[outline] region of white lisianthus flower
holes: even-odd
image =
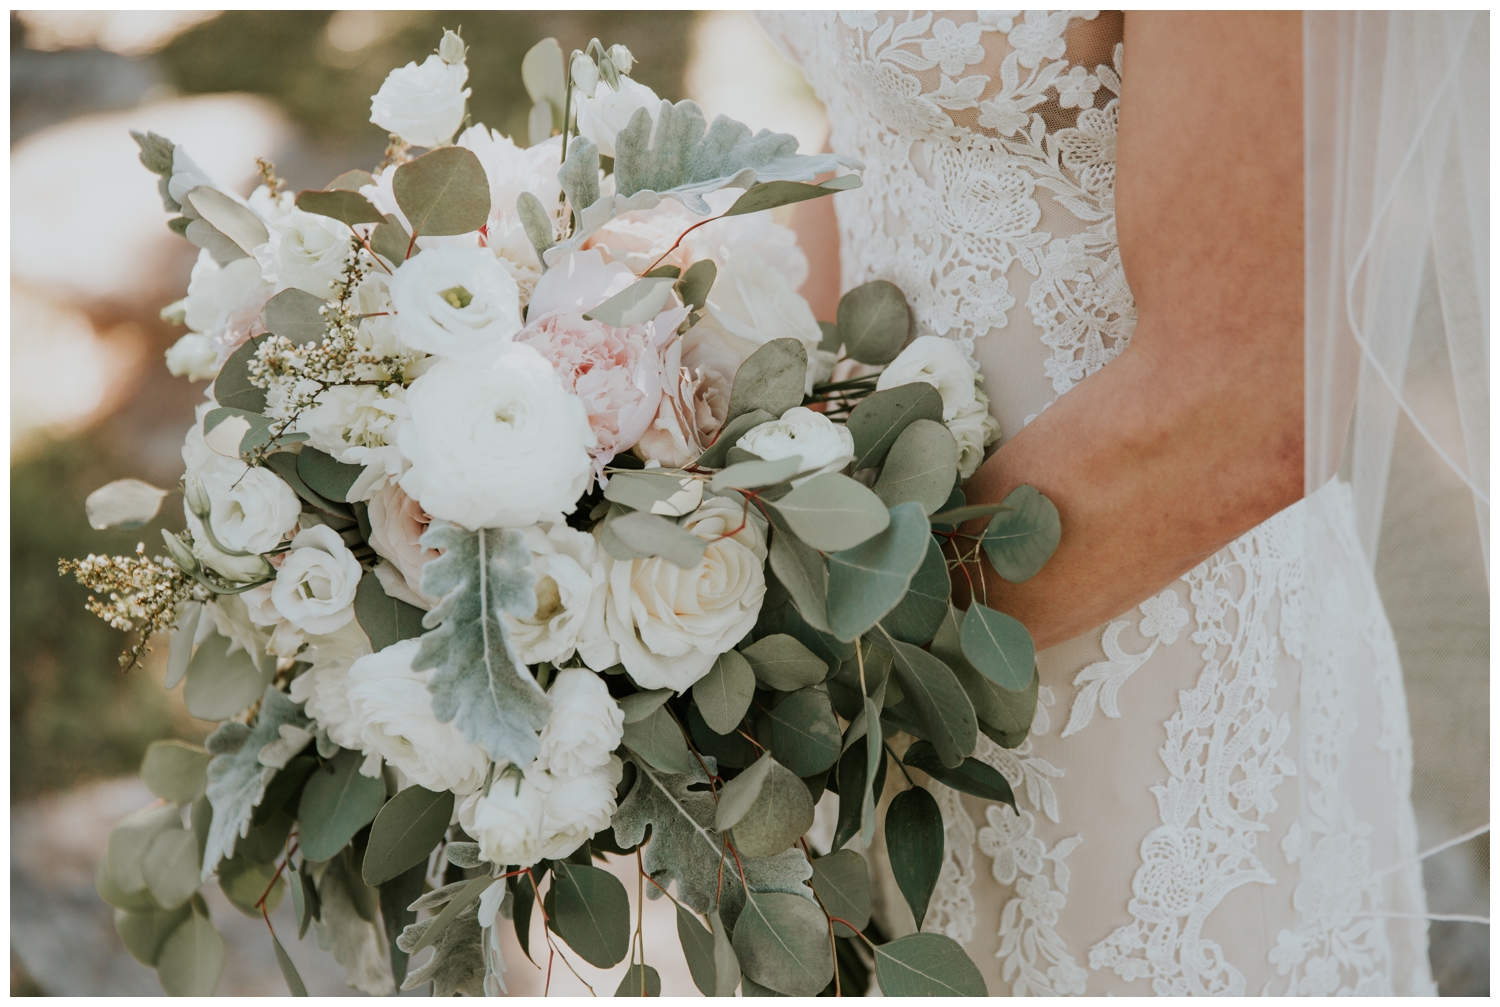
[[[612,751],[619,746],[623,736],[624,715],[619,705],[609,692],[604,680],[585,667],[559,670],[547,693],[552,701],[552,711],[541,733],[537,763],[556,777],[575,777],[589,774],[609,765]]]
[[[682,692],[708,672],[715,659],[750,632],[758,616],[766,589],[764,567],[767,554],[765,532],[754,510],[747,514],[742,502],[713,497],[681,522],[681,527],[709,542],[703,557],[694,568],[685,570],[661,557],[610,561],[605,629],[617,653],[604,655],[610,664],[622,662],[634,682],[643,689],[669,688]]]
[[[819,474],[841,471],[854,459],[855,448],[853,438],[846,425],[834,423],[824,414],[798,405],[786,411],[781,418],[763,423],[747,431],[740,440],[738,446],[766,460],[777,460],[794,456],[802,458],[793,485],[799,485]]]
[[[616,808],[616,791],[624,768],[617,757],[610,755],[605,765],[591,772],[576,776],[552,777],[550,788],[543,801],[542,858],[559,859],[572,853],[596,833],[608,828]]]
[[[440,55],[431,55],[420,65],[413,62],[391,71],[372,100],[370,122],[415,146],[431,148],[446,144],[462,124],[465,104],[471,93],[465,86],[468,69],[460,54],[456,62],[448,62]]]
[[[283,617],[303,631],[318,634],[332,633],[354,620],[353,601],[362,573],[360,565],[337,532],[325,525],[315,525],[298,533],[291,543],[291,549],[278,571],[271,598]]]
[[[361,750],[394,766],[412,782],[433,791],[450,790],[461,797],[480,788],[483,784],[490,761],[483,749],[467,740],[455,723],[438,721],[433,713],[427,684],[434,671],[413,671],[412,664],[421,644],[417,639],[407,639],[357,660],[348,671],[348,698],[353,716],[359,725]]]
[[[578,132],[596,144],[602,155],[615,157],[615,140],[618,132],[626,126],[637,109],[646,108],[654,125],[659,116],[661,100],[650,88],[623,76],[619,76],[619,91],[611,87],[608,82],[601,80],[595,84],[592,96],[582,92],[576,99]]]
[[[557,521],[572,510],[592,474],[589,452],[593,437],[582,401],[565,391],[552,367],[532,347],[506,342],[494,362],[482,368],[444,359],[414,381],[406,395],[411,417],[398,425],[397,442],[410,467],[399,484],[429,514],[471,529],[490,527],[526,527],[545,521]]]
[[[293,701],[304,705],[305,713],[320,725],[328,736],[341,747],[359,750],[361,742],[360,725],[350,704],[348,674],[354,663],[372,652],[369,640],[356,622],[351,621],[332,634],[313,636],[298,657],[311,667],[292,680],[288,692]]]
[[[877,391],[919,381],[927,382],[938,389],[943,399],[943,418],[946,423],[974,404],[976,387],[975,370],[955,341],[936,336],[922,336],[912,341],[884,370],[877,381]]]
[[[479,790],[460,803],[459,820],[464,830],[479,842],[480,858],[491,863],[528,867],[543,858],[543,823],[545,799],[553,781],[546,772],[528,767],[523,773],[510,766],[496,773],[487,793]]]
[[[733,251],[722,265],[708,297],[705,316],[695,328],[701,340],[716,338],[744,359],[766,342],[779,338],[793,338],[803,343],[809,359],[805,391],[810,394],[813,385],[827,378],[834,364],[834,355],[818,349],[823,335],[806,300],[796,293],[784,275],[771,267],[753,246],[743,246]]]
[[[347,227],[332,218],[294,208],[270,226],[270,240],[254,249],[264,279],[273,283],[277,292],[290,288],[297,288],[322,298],[331,297],[335,283],[341,279],[351,246],[351,236]]]
[[[256,625],[271,630],[271,638],[266,647],[267,652],[279,658],[291,658],[296,656],[306,643],[306,635],[282,617],[272,601],[271,594],[275,581],[243,592],[239,597],[243,599],[250,621]]]
[[[172,376],[186,377],[191,381],[210,379],[217,375],[219,350],[212,338],[207,335],[190,332],[179,339],[165,354],[167,369]]]
[[[262,554],[276,548],[295,525],[301,509],[300,501],[288,485],[268,469],[248,466],[238,460],[213,455],[201,465],[189,469],[184,478],[189,489],[197,485],[210,503],[209,516],[214,537],[227,550]],[[194,539],[208,539],[200,524],[194,528]]]
[[[595,537],[558,522],[546,528],[537,525],[520,532],[532,558],[527,570],[533,575],[537,609],[527,616],[517,616],[503,610],[500,614],[510,640],[525,663],[531,666],[546,661],[557,665],[569,660],[584,642],[586,627],[593,622],[603,623],[604,570],[597,560],[598,545]]]
[[[1001,426],[989,412],[987,396],[976,390],[976,400],[974,404],[961,412],[946,424],[958,444],[959,450],[959,474],[962,479],[968,479],[984,460],[986,448],[1001,436]]]
[[[395,316],[395,333],[408,347],[473,364],[485,364],[495,359],[499,349],[522,328],[518,286],[492,252],[482,249],[447,246],[430,249],[403,262],[390,280],[390,297]]]

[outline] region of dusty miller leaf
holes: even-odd
[[[432,995],[440,997],[454,996],[458,991],[476,997],[485,996],[483,985],[485,969],[482,945],[483,933],[477,914],[478,906],[477,901],[461,912],[443,932],[433,946],[433,954],[426,963],[410,972],[402,986],[407,991],[429,982],[433,983]]]
[[[208,738],[204,746],[216,755],[208,764],[206,793],[213,810],[203,861],[203,879],[207,879],[222,858],[232,857],[237,839],[249,832],[252,815],[276,769],[261,764],[258,757],[264,747],[281,739],[280,728],[285,725],[303,727],[309,723],[297,705],[271,685],[265,691],[255,725],[246,731],[244,724],[225,723]]]
[[[378,923],[361,911],[361,904],[371,902],[368,890],[352,865],[350,851],[345,851],[330,862],[319,886],[320,915],[313,923],[319,948],[330,953],[345,971],[350,986],[370,996],[384,996],[393,994],[395,986]]]

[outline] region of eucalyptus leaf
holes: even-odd
[[[695,750],[701,755],[714,759],[720,768],[743,768],[753,763],[759,755],[756,748],[742,735],[732,729],[730,733],[719,735],[706,722],[695,702],[688,707],[687,723]]]
[[[681,729],[665,707],[659,707],[644,719],[624,725],[623,743],[662,772],[674,774],[689,774],[697,765],[683,737]]]
[[[786,697],[770,711],[772,748],[778,759],[797,777],[810,776],[825,770],[838,761],[841,745],[840,730],[826,691],[814,687],[800,690]]]
[[[207,784],[207,768],[210,757],[209,753],[200,747],[176,740],[158,740],[149,745],[140,768],[141,777],[153,794],[178,805],[189,805],[202,795]]]
[[[960,502],[957,506],[950,507],[945,505],[944,511],[933,515],[931,519],[934,524],[943,524],[950,527],[954,527],[980,517],[988,517],[1005,508],[1005,503],[976,505],[965,505]]]
[[[740,985],[741,971],[736,953],[733,948],[727,929],[718,910],[708,913],[712,928],[715,977],[713,996],[733,998],[736,988]]]
[[[396,267],[422,250],[415,245],[414,240],[395,214],[386,214],[385,223],[376,226],[370,235],[369,244],[372,251],[383,257]]]
[[[698,458],[695,464],[702,468],[722,468],[726,463],[727,453],[749,429],[776,418],[763,409],[754,409],[727,422],[712,445]]]
[[[384,216],[368,199],[355,191],[344,189],[325,190],[304,190],[297,195],[295,203],[297,208],[306,212],[331,218],[350,226],[368,223],[384,223]]]
[[[827,562],[819,552],[796,537],[781,516],[773,513],[775,528],[771,541],[769,556],[770,567],[777,579],[786,589],[799,615],[813,630],[828,633],[827,608],[829,574]]]
[[[304,997],[309,995],[305,985],[292,961],[276,936],[273,931],[272,937],[275,956],[291,995],[297,997]]]
[[[701,481],[678,469],[652,469],[648,470],[617,472],[611,475],[604,489],[604,498],[638,511],[676,516],[695,510],[702,497]]]
[[[179,827],[162,830],[151,842],[141,863],[142,874],[152,896],[162,908],[169,910],[184,906],[201,885],[200,867],[196,840],[192,833]]]
[[[855,456],[851,466],[854,471],[881,464],[898,437],[910,424],[919,419],[941,422],[943,410],[942,397],[935,387],[923,381],[915,382],[873,392],[864,398],[850,413],[847,426],[855,445]]]
[[[972,666],[1003,688],[1012,691],[1023,691],[1031,680],[1035,664],[1035,652],[1033,640],[1024,625],[1012,617],[974,602],[965,615],[960,638],[964,655]]]
[[[980,543],[996,572],[1008,581],[1019,583],[1028,580],[1037,573],[1052,555],[1060,540],[1061,529],[1060,518],[1054,504],[1032,486],[1022,485],[1007,495],[1000,510],[994,515],[985,530]]]
[[[618,328],[622,328],[644,323],[653,319],[662,311],[671,295],[675,280],[669,277],[642,278],[583,314],[586,319],[597,321]]]
[[[364,776],[358,771],[365,758],[359,751],[344,750],[334,757],[328,767],[314,772],[304,786],[297,816],[299,823],[299,844],[305,856],[313,860],[328,860],[340,851],[359,830],[372,821],[385,802],[384,780]]]
[[[208,224],[231,241],[247,256],[253,255],[255,248],[269,240],[269,232],[253,211],[219,190],[206,186],[199,186],[186,193],[186,200]]]
[[[645,719],[655,713],[675,693],[670,689],[659,689],[633,693],[618,700],[618,704],[623,713],[625,724],[632,724]]]
[[[327,302],[323,298],[294,287],[290,287],[273,296],[262,309],[261,321],[269,333],[284,337],[297,346],[319,341],[327,334],[328,322],[319,311]],[[220,405],[232,405],[220,399]],[[261,409],[265,403],[262,397]]]
[[[944,833],[942,815],[936,801],[925,789],[915,787],[896,794],[887,810],[885,820],[885,840],[890,859],[891,873],[912,911],[913,917],[920,929],[942,868],[944,848]]]
[[[736,489],[751,489],[779,484],[788,480],[799,472],[802,460],[800,456],[794,456],[773,460],[755,460],[742,462],[728,467],[715,474],[710,483],[710,489],[717,494]]]
[[[236,847],[236,855],[262,864],[271,864],[285,851],[287,838],[294,823],[292,816],[281,810],[262,816],[258,807],[257,813],[252,816],[252,826]]]
[[[740,724],[753,698],[756,680],[750,662],[738,651],[730,650],[718,656],[707,674],[692,686],[693,698],[706,725],[719,735],[728,735]]]
[[[162,948],[168,938],[193,912],[187,904],[173,910],[162,910],[153,907],[142,911],[131,911],[116,909],[114,916],[115,929],[127,951],[140,963],[149,967],[156,964]]]
[[[717,267],[713,259],[700,259],[692,264],[677,282],[676,289],[682,304],[692,310],[700,310],[707,304],[707,299],[717,275]]]
[[[887,527],[878,534],[853,547],[836,552],[829,557],[828,620],[831,633],[840,640],[852,641],[860,637],[900,603],[917,571],[924,563],[931,541],[928,523],[919,503],[905,502],[890,508]]]
[[[232,643],[227,637],[214,633],[200,644],[188,666],[184,698],[189,713],[197,719],[209,721],[223,720],[243,711],[258,699],[269,682],[269,671],[275,671],[270,661],[266,660],[266,671],[262,670],[250,653],[241,648],[229,654]]]
[[[783,337],[768,341],[753,352],[736,370],[727,413],[728,422],[755,409],[763,410],[777,418],[791,408],[801,405],[805,391],[808,360],[806,347],[797,339]]]
[[[554,865],[554,881],[547,894],[549,925],[583,959],[598,968],[610,968],[622,960],[627,953],[631,928],[629,901],[622,883],[610,873],[599,868],[556,861]]]
[[[884,365],[895,359],[904,346],[911,332],[912,324],[911,314],[904,295],[898,287],[886,280],[875,280],[850,290],[840,299],[837,311],[837,324],[840,337],[849,356],[865,364]]]
[[[770,776],[775,763],[768,751],[737,776],[725,783],[719,792],[716,808],[715,827],[722,832],[731,829],[747,814],[755,803]]]
[[[209,920],[193,911],[165,941],[157,958],[156,966],[159,980],[167,994],[175,996],[211,996],[217,988],[226,956],[226,947],[222,936]]]
[[[910,996],[931,997],[966,996],[983,997],[988,995],[983,976],[960,944],[947,935],[936,933],[916,933],[873,948],[877,984],[885,997]]]
[[[767,688],[783,692],[792,692],[821,682],[827,677],[828,666],[796,639],[786,634],[776,634],[761,638],[741,651],[751,668],[757,681]]]
[[[872,744],[868,735],[852,745],[840,758],[837,768],[839,812],[831,849],[838,850],[855,837],[861,834],[865,807],[863,796],[867,791],[871,794],[871,804],[878,802],[884,791],[887,769],[880,744]],[[870,775],[869,766],[873,762],[875,773]]]
[[[939,659],[915,646],[892,640],[890,644],[895,661],[894,673],[922,728],[921,736],[933,744],[944,765],[956,767],[975,750],[978,730],[973,705],[952,671]]]
[[[164,688],[170,690],[176,687],[186,674],[193,652],[198,625],[203,613],[203,603],[190,601],[183,604],[178,614],[178,618],[173,630],[169,650],[168,666],[164,681]]]
[[[796,895],[752,892],[747,895],[745,906],[735,926],[732,943],[745,977],[788,996],[815,996],[833,979],[834,961],[827,935],[827,922],[821,910],[811,901]]]
[[[115,882],[110,872],[108,851],[96,862],[94,881],[97,893],[104,902],[118,909],[133,913],[147,913],[156,911],[160,908],[141,877],[141,886],[129,892],[123,891]]]
[[[618,986],[614,995],[618,997],[640,996],[657,997],[661,996],[661,978],[656,969],[649,965],[637,963],[630,965]],[[679,931],[681,926],[679,909]]]
[[[921,645],[930,641],[938,630],[948,610],[951,591],[951,583],[947,565],[941,548],[934,538],[929,537],[926,554],[898,605],[880,619],[881,624],[892,637],[907,643]]]
[[[363,471],[363,466],[341,463],[326,453],[309,447],[302,450],[297,456],[297,471],[300,478],[315,492],[332,501],[346,504],[348,491],[359,478]]]
[[[841,850],[812,861],[813,873],[812,886],[830,915],[847,921],[860,931],[865,930],[871,915],[872,907],[868,869],[864,857],[852,850]],[[834,922],[835,936],[852,938],[857,935],[842,923]]]
[[[948,499],[958,472],[959,451],[954,437],[942,423],[919,418],[907,426],[892,445],[888,452],[873,490],[889,508],[910,500],[919,503],[925,513],[930,515],[941,509]]]
[[[807,481],[770,507],[802,542],[820,551],[833,552],[852,548],[884,531],[890,524],[891,514],[875,494],[857,481],[838,473],[824,473]]]
[[[373,821],[362,865],[362,875],[367,885],[379,886],[419,864],[425,865],[431,852],[444,837],[453,811],[454,795],[448,791],[435,793],[419,786],[411,786],[399,792],[381,808]]]
[[[182,227],[181,234],[196,246],[209,252],[217,264],[222,267],[239,259],[248,258],[249,254],[237,242],[217,229],[205,219],[182,217],[168,222],[168,226],[175,231],[178,226]]]
[[[919,740],[912,744],[902,758],[903,764],[926,773],[939,782],[953,789],[993,802],[1008,804],[1019,813],[1010,784],[995,768],[975,758],[966,758],[958,768],[951,768],[944,765],[929,742]]]
[[[255,861],[238,855],[232,859],[221,862],[217,869],[219,887],[230,903],[247,917],[256,918],[261,917],[261,901],[263,897],[266,912],[274,911],[284,892],[284,882],[276,875],[276,869],[272,864]]]
[[[637,512],[620,516],[610,521],[608,527],[621,542],[631,549],[652,557],[658,556],[684,569],[692,569],[700,562],[708,543],[663,517],[653,514]]]
[[[489,183],[482,164],[473,152],[457,145],[433,150],[398,167],[393,178],[394,197],[412,228],[412,234],[433,236],[465,234],[477,230],[487,222],[491,208]]]
[[[423,632],[422,620],[425,614],[422,610],[406,602],[388,596],[378,577],[371,571],[362,576],[356,591],[354,606],[355,615],[360,627],[370,639],[372,649],[378,652],[402,640],[421,636]]]
[[[820,184],[811,184],[788,181],[775,181],[759,183],[746,190],[722,216],[732,216],[753,213],[812,199],[859,187],[861,183],[859,176],[850,174],[836,177]]]
[[[231,354],[220,369],[215,379],[213,390],[216,402],[222,407],[242,409],[255,413],[263,413],[266,405],[267,390],[251,383],[249,379],[249,365],[254,359],[259,348],[269,336],[261,335],[249,339]]]
[[[1013,692],[1003,689],[973,668],[963,654],[960,637],[963,614],[951,606],[931,644],[931,653],[945,663],[954,673],[974,707],[981,731],[1005,748],[1015,748],[1028,735],[1038,696],[1039,678],[1034,671],[1027,690]]]
[[[867,849],[874,837],[877,804],[882,794],[878,789],[883,780],[885,767],[883,736],[879,729],[880,719],[880,703],[873,696],[867,695],[863,698],[867,728],[865,746],[866,759],[863,797],[860,817],[862,842]]]
[[[368,171],[356,169],[341,173],[324,188],[328,190],[347,190],[356,192],[364,186],[377,184],[374,178]]]
[[[753,857],[769,857],[789,849],[813,824],[815,803],[806,784],[787,768],[765,755],[769,769],[752,803],[734,823],[732,835],[736,849],[743,855]]]
[[[714,937],[701,922],[681,905],[676,905],[677,926],[679,941],[694,984],[704,996],[713,996],[716,988],[716,966],[714,952]]]

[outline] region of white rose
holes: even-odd
[[[167,350],[165,355],[168,372],[174,376],[185,376],[191,381],[210,379],[217,375],[219,350],[212,338],[206,335],[190,332],[182,337]]]
[[[596,833],[608,828],[616,809],[616,791],[624,768],[619,759],[611,755],[603,767],[579,776],[552,777],[550,788],[543,802],[542,857],[549,859],[560,859],[572,853]]]
[[[800,477],[792,481],[797,486],[818,474],[841,471],[853,460],[855,449],[853,437],[846,426],[829,420],[826,415],[798,405],[786,411],[781,418],[763,423],[747,431],[739,441],[738,446],[766,460],[777,460],[794,456],[802,458],[797,471]]]
[[[411,666],[420,646],[419,639],[407,639],[357,660],[348,671],[348,697],[353,716],[359,726],[362,752],[377,756],[401,771],[412,782],[433,791],[450,790],[461,797],[482,787],[490,763],[483,749],[467,740],[453,722],[439,722],[433,714],[428,684],[433,670],[414,671]]]
[[[464,85],[469,71],[464,62],[448,63],[440,55],[431,55],[420,65],[413,62],[391,71],[372,100],[370,122],[415,146],[436,147],[448,142],[463,122],[465,104],[471,93]]]
[[[315,525],[298,533],[291,543],[291,550],[280,567],[272,591],[272,599],[280,614],[294,625],[308,633],[323,634],[332,633],[354,620],[352,604],[362,572],[360,565],[337,532],[325,525]]]
[[[558,777],[571,777],[589,774],[607,765],[623,737],[623,713],[600,676],[583,667],[559,670],[548,691],[553,708],[541,733],[538,765]]]
[[[423,595],[420,590],[422,570],[426,563],[439,555],[438,551],[421,546],[419,540],[430,522],[430,516],[397,485],[389,485],[370,497],[368,512],[370,528],[369,543],[378,555],[389,561],[387,567],[411,596],[403,599],[426,610],[439,600]],[[375,570],[390,595],[392,593],[380,566]]]
[[[832,372],[833,354],[817,350],[823,335],[806,300],[797,294],[783,274],[770,266],[754,247],[744,246],[733,251],[719,271],[708,298],[705,316],[696,328],[705,329],[700,338],[716,333],[726,345],[737,349],[743,359],[767,342],[779,338],[793,338],[803,343],[809,359],[805,391],[810,393],[813,385]]]
[[[402,263],[390,281],[390,297],[395,316],[395,334],[409,347],[476,365],[494,361],[500,348],[522,328],[518,287],[505,268],[489,250],[447,246],[428,249]]]
[[[297,288],[322,298],[331,297],[335,283],[342,278],[351,246],[351,234],[345,225],[329,217],[294,209],[270,226],[270,239],[254,251],[265,280],[273,282],[278,292],[288,288]]]
[[[464,830],[479,842],[481,859],[495,864],[528,867],[543,858],[543,822],[545,797],[552,784],[551,776],[533,767],[519,773],[514,767],[496,773],[487,793],[477,791],[460,803],[459,820]]]
[[[763,566],[767,555],[764,531],[759,516],[734,500],[712,497],[680,525],[709,543],[697,566],[687,571],[661,557],[612,561],[609,568],[609,593],[606,605],[606,630],[631,678],[643,689],[670,688],[681,693],[708,672],[715,659],[749,633],[758,616],[766,589]]]
[[[500,615],[511,641],[526,664],[533,665],[546,661],[558,665],[568,660],[578,650],[589,622],[602,621],[605,573],[596,556],[598,546],[594,537],[559,522],[545,529],[539,526],[524,529],[521,534],[533,558],[527,568],[535,578],[536,611],[523,617],[502,611]]]
[[[556,521],[573,509],[590,478],[592,433],[582,401],[565,391],[552,367],[532,347],[506,342],[498,359],[484,368],[442,359],[408,388],[409,419],[399,425],[397,439],[402,454],[412,464],[399,483],[430,514],[472,529],[487,527],[526,527],[544,521]]]
[[[298,655],[299,659],[310,664],[310,668],[291,681],[289,689],[291,700],[304,705],[305,713],[318,723],[329,737],[341,747],[357,750],[360,746],[360,729],[349,700],[348,673],[356,661],[372,652],[368,639],[357,623],[352,621],[332,634],[316,636],[309,639],[307,648]]]
[[[938,389],[943,400],[943,418],[946,423],[974,404],[976,387],[974,369],[956,342],[937,336],[922,336],[912,341],[882,372],[877,382],[877,390],[884,390],[919,381],[927,382]]]
[[[620,75],[618,91],[611,87],[608,82],[601,80],[595,85],[592,97],[581,93],[576,99],[578,132],[596,144],[601,154],[612,157],[616,155],[615,140],[618,132],[627,125],[637,109],[646,108],[654,125],[660,113],[661,101],[652,89]]]
[[[976,400],[974,404],[961,412],[946,424],[957,442],[959,449],[959,474],[962,479],[967,479],[975,472],[984,459],[986,447],[1001,436],[1000,423],[988,412],[988,401],[983,392],[976,391]]]

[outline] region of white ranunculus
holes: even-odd
[[[242,257],[221,267],[206,249],[201,251],[192,271],[187,294],[183,301],[184,323],[193,331],[213,338],[220,353],[244,341],[259,322],[260,312],[274,290],[263,278],[257,260]]]
[[[589,621],[602,621],[605,574],[597,559],[598,544],[594,537],[560,522],[545,528],[538,526],[524,529],[521,533],[532,558],[527,570],[533,575],[536,610],[525,617],[502,611],[501,616],[511,641],[526,664],[533,665],[546,661],[559,666],[577,652]]]
[[[298,533],[291,543],[291,549],[278,571],[271,598],[280,614],[294,625],[308,633],[325,634],[334,632],[354,620],[353,602],[362,572],[360,565],[337,532],[325,525],[315,525]]]
[[[192,381],[211,379],[217,375],[219,350],[213,339],[207,335],[191,332],[183,336],[166,351],[165,356],[168,372],[174,376],[185,377]]]
[[[769,265],[753,245],[734,249],[720,269],[708,297],[705,316],[695,329],[703,329],[700,338],[716,335],[728,346],[736,349],[743,359],[766,343],[778,338],[793,338],[803,343],[809,359],[805,391],[810,393],[813,385],[827,377],[833,366],[833,355],[817,349],[823,335],[807,302],[796,292],[783,274]]]
[[[404,389],[398,382],[386,385],[336,385],[319,393],[313,405],[300,413],[292,429],[309,434],[309,445],[347,463],[355,463],[355,459],[347,455],[350,448],[382,447],[394,443],[396,424],[407,415]]]
[[[975,404],[962,411],[946,424],[958,444],[959,450],[959,474],[962,479],[967,479],[975,472],[984,459],[986,447],[1000,437],[1001,431],[999,423],[989,412],[987,399],[982,392],[977,392]]]
[[[357,660],[348,671],[349,703],[360,732],[362,752],[377,756],[401,771],[412,782],[433,791],[450,790],[461,797],[482,787],[490,761],[482,748],[468,741],[454,722],[439,722],[433,714],[428,682],[434,671],[414,671],[411,666],[420,646],[419,639],[407,639]]]
[[[548,691],[553,706],[548,721],[541,733],[538,764],[557,777],[574,777],[592,773],[606,766],[623,737],[623,711],[609,692],[604,680],[585,667],[559,670]]]
[[[481,124],[476,124],[465,130],[456,140],[456,144],[473,152],[484,168],[491,191],[491,218],[515,218],[517,214],[517,200],[522,192],[528,191],[537,196],[545,207],[555,207],[561,196],[561,187],[556,175],[560,165],[561,137],[554,137],[530,147],[520,147],[509,138]]]
[[[824,414],[798,405],[786,411],[779,419],[766,422],[747,431],[739,441],[738,446],[766,460],[777,460],[794,456],[802,458],[793,484],[799,485],[818,474],[841,471],[853,460],[855,449],[853,438],[846,425],[834,423]]]
[[[372,652],[368,638],[356,623],[352,621],[332,634],[315,636],[309,639],[307,647],[298,658],[310,664],[310,668],[291,681],[289,689],[291,700],[304,705],[305,712],[342,748],[359,749],[361,738],[359,725],[349,701],[349,671],[356,661]]]
[[[621,75],[618,91],[611,87],[608,82],[601,80],[595,85],[592,95],[580,94],[576,99],[578,132],[596,144],[602,155],[615,157],[615,140],[618,132],[627,125],[637,109],[646,108],[654,125],[660,113],[661,99],[648,87]]]
[[[415,146],[436,147],[447,143],[462,124],[466,102],[472,92],[464,87],[469,70],[464,62],[448,63],[439,55],[431,55],[420,65],[413,62],[391,71],[372,100],[370,122]]]
[[[608,663],[622,662],[632,678],[642,689],[670,688],[681,693],[708,672],[718,655],[729,649],[749,632],[758,617],[766,588],[763,568],[767,555],[765,533],[758,515],[733,500],[713,497],[681,522],[682,528],[708,541],[704,556],[693,569],[683,569],[661,557],[612,561],[609,568],[609,593],[606,605],[606,630],[618,653]]]
[[[506,342],[495,362],[481,368],[452,360],[441,360],[412,384],[406,397],[411,416],[399,425],[397,439],[402,454],[412,463],[399,484],[426,512],[472,530],[485,527],[527,527],[543,521],[558,521],[574,508],[590,477],[592,434],[582,401],[565,391],[552,367],[532,347]]]
[[[395,333],[408,347],[472,364],[485,364],[495,359],[500,348],[522,328],[518,287],[506,269],[489,250],[446,246],[427,250],[403,262],[390,281],[390,297],[395,316]]]
[[[974,369],[956,342],[937,336],[922,336],[912,341],[883,371],[877,382],[877,390],[883,390],[918,381],[927,382],[938,389],[943,400],[943,418],[946,423],[974,404],[976,387]]]
[[[553,776],[550,788],[543,802],[542,857],[549,859],[560,859],[572,853],[596,833],[608,828],[616,809],[616,794],[623,767],[619,759],[610,754],[604,766],[582,775],[561,777]]]
[[[270,240],[256,249],[256,259],[266,280],[273,282],[277,291],[295,287],[325,299],[333,295],[333,285],[342,278],[351,246],[351,234],[345,225],[329,217],[294,209],[270,226]]]
[[[522,773],[508,766],[505,771],[497,771],[487,793],[479,791],[464,799],[459,808],[459,820],[464,830],[479,842],[481,859],[491,863],[527,867],[543,858],[543,821],[545,800],[553,780],[546,772],[530,767]]]

